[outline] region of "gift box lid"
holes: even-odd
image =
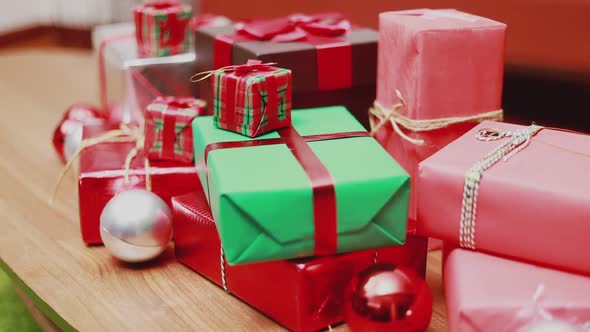
[[[416,31],[429,31],[454,30],[496,28],[506,28],[505,24],[491,19],[467,13],[453,9],[424,9],[416,9],[396,11],[392,11],[380,13],[380,17],[395,16],[395,20],[401,24]]]
[[[211,117],[198,117],[193,122],[193,130],[195,137],[195,156],[200,179],[208,195],[212,210],[230,263],[247,262],[253,256],[257,260],[282,259],[313,255],[314,237],[313,198],[311,185],[307,174],[289,148],[279,140],[279,144],[214,150],[208,153],[206,169],[203,162],[206,147],[213,143],[238,141],[253,145],[253,141],[280,137],[278,133],[274,132],[252,139],[230,132],[214,128]],[[378,144],[372,137],[364,136],[306,142],[313,152],[327,169],[334,181],[337,210],[338,253],[389,245],[402,244],[405,240],[409,191],[409,179],[407,174]],[[319,134],[365,132],[363,128],[343,106],[292,111],[292,125],[302,137]]]
[[[294,93],[310,91],[315,91],[319,89],[318,76],[318,62],[316,46],[304,40],[292,42],[275,42],[254,40],[234,42],[231,51],[231,64],[245,63],[249,59],[258,59],[264,62],[275,62],[281,67],[291,69],[293,73],[293,88]],[[376,83],[377,50],[378,34],[374,29],[360,28],[353,28],[346,34],[334,37],[332,45],[326,44],[321,48],[330,48],[334,50],[345,47],[350,47],[351,65],[351,87],[372,85]],[[232,26],[224,27],[205,27],[196,30],[195,37],[196,48],[199,55],[197,59],[197,69],[201,71],[213,69],[214,64],[216,37],[224,35],[233,35],[237,32]],[[333,62],[342,58],[335,53]]]

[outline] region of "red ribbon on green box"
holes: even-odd
[[[337,227],[338,223],[334,181],[328,170],[309,146],[308,142],[356,137],[369,137],[368,133],[364,131],[354,132],[347,132],[302,136],[292,127],[286,127],[277,131],[281,138],[274,138],[245,141],[234,141],[213,143],[206,146],[204,155],[205,167],[208,155],[213,150],[233,148],[240,148],[279,144],[286,144],[307,175],[312,185],[313,201],[314,241],[314,254],[319,256],[324,255],[331,255],[337,253],[338,243]]]

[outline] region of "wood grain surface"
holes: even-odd
[[[0,51],[0,257],[21,281],[73,328],[83,331],[130,330],[153,331],[180,331],[184,330],[205,331],[273,331],[284,330],[277,324],[175,261],[171,248],[158,261],[138,266],[131,266],[116,262],[103,247],[86,247],[81,240],[78,223],[77,190],[74,176],[67,177],[60,188],[56,201],[52,207],[47,203],[53,186],[62,166],[51,146],[51,133],[66,107],[76,102],[90,102],[96,104],[97,98],[96,60],[90,52],[53,50]],[[429,254],[428,281],[435,297],[434,315],[429,331],[447,331],[446,311],[440,273],[441,257],[439,251]],[[335,331],[347,331],[346,326],[340,325]]]

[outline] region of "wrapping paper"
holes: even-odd
[[[344,291],[349,280],[360,271],[374,263],[375,250],[370,250],[334,256],[231,266],[225,264],[225,272],[228,291],[292,331],[316,331],[343,320]],[[220,264],[220,243],[215,224],[203,192],[197,192],[173,198],[175,245],[176,255],[179,261],[218,285],[223,286]],[[426,240],[419,238],[408,238],[406,245],[379,249],[376,257],[378,262],[407,265],[414,269],[423,276],[425,271]]]
[[[579,331],[586,331],[579,326],[590,323],[590,278],[491,256],[486,254],[457,249],[450,252],[445,262],[444,271],[444,283],[448,309],[449,331],[466,332],[494,331],[499,332],[515,332],[534,321],[545,319],[560,320],[580,327]]]
[[[157,97],[146,109],[145,136],[145,149],[148,153],[149,160],[167,160],[185,163],[192,163],[193,159],[193,137],[191,123],[195,116],[205,115],[205,102],[201,100],[189,97],[169,97]]]
[[[336,26],[332,36],[312,37],[313,41],[307,36],[296,33],[287,33],[285,38],[273,38],[283,35],[297,24],[290,24],[289,20],[294,18],[317,17],[317,15],[297,16],[250,22],[248,32],[238,31],[233,27],[210,27],[197,29],[195,35],[196,50],[198,54],[197,67],[200,72],[224,65],[245,63],[249,59],[258,59],[264,62],[276,62],[279,66],[293,70],[293,108],[319,107],[345,104],[364,126],[368,126],[367,110],[375,98],[377,34],[374,30],[358,27],[349,28],[342,34],[338,28],[340,22],[347,21],[337,14],[326,14],[338,18],[333,21]],[[213,99],[211,93],[203,84],[195,87],[200,89],[200,95],[208,101]],[[307,99],[309,93],[318,94],[320,98]],[[224,60],[220,60],[219,50],[224,50]],[[355,94],[354,96],[346,97],[347,94]],[[367,92],[358,93],[359,89]]]
[[[505,25],[492,20],[452,10],[418,9],[414,10],[380,13],[377,91],[377,101],[385,107],[390,108],[399,101],[395,89],[400,91],[408,106],[398,110],[402,115],[415,120],[424,120],[460,116],[468,116],[501,109],[501,99],[504,61]],[[443,129],[421,132],[412,132],[401,129],[412,138],[424,140],[424,144],[419,146],[404,140],[394,132],[391,125],[387,124],[376,133],[375,137],[409,173],[414,185],[417,174],[418,163],[457,138],[474,126],[474,122],[452,125]],[[415,198],[412,194],[409,217],[415,220],[417,206]]]
[[[250,60],[246,65],[242,65],[231,71],[218,71],[213,75],[214,103],[214,122],[217,127],[251,137],[255,137],[283,127],[289,126],[291,122],[291,71],[262,64],[255,60]]]
[[[590,250],[587,236],[590,232],[590,190],[590,178],[586,175],[590,166],[590,137],[556,130],[544,129],[531,138],[530,144],[506,161],[501,160],[483,173],[478,189],[475,231],[475,245],[477,249],[534,262],[585,274],[590,274],[590,261],[587,254]],[[466,171],[482,157],[510,138],[505,138],[495,141],[487,142],[476,139],[476,135],[481,129],[492,128],[513,132],[524,127],[515,125],[495,122],[484,122],[420,164],[417,194],[419,203],[417,233],[459,244],[459,238],[463,191]]]
[[[136,5],[133,9],[136,31],[136,38],[138,46],[139,55],[142,57],[165,56],[188,52],[190,45],[191,31],[188,26],[192,15],[192,7],[188,4],[183,4],[176,0],[160,0]]]
[[[145,188],[145,174],[144,161],[145,155],[141,152],[132,161],[129,174],[129,184],[124,183],[124,168],[125,160],[130,150],[134,147],[136,143],[102,143],[85,148],[80,155],[80,172],[78,184],[80,225],[83,241],[87,244],[102,244],[99,227],[100,223],[100,215],[105,205],[117,192],[130,188]],[[150,173],[152,185],[152,191],[169,204],[171,197],[193,191],[199,188],[195,166],[163,161],[150,163]],[[98,125],[94,126],[84,126],[84,139],[95,137],[106,131],[115,128],[107,125]]]
[[[201,183],[205,187],[225,248],[228,261],[233,264],[348,252],[372,248],[403,244],[406,236],[407,208],[410,188],[407,174],[366,132],[344,107],[336,107],[322,108],[292,111],[292,126],[252,139],[213,127],[213,117],[198,117],[193,122],[195,157]]]

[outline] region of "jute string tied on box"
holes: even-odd
[[[390,108],[385,107],[377,101],[375,101],[373,107],[369,109],[369,116],[371,132],[372,137],[387,123],[391,123],[394,131],[397,134],[403,139],[415,145],[424,145],[424,140],[412,138],[405,134],[401,128],[414,132],[422,132],[435,130],[445,128],[451,125],[468,122],[480,122],[486,120],[502,121],[503,117],[503,110],[501,109],[468,116],[450,117],[434,119],[424,119],[418,120],[412,119],[401,114],[399,110],[408,106],[400,91],[396,89],[396,94],[399,101]],[[376,123],[375,118],[380,120]]]
[[[129,176],[132,161],[143,148],[145,140],[143,129],[136,127],[132,127],[122,124],[119,129],[109,130],[97,136],[83,140],[78,148],[62,169],[53,190],[49,203],[53,205],[59,187],[64,177],[77,159],[82,151],[87,148],[102,143],[125,143],[134,142],[135,146],[128,153],[123,167],[124,173],[124,183],[129,185]],[[151,191],[150,164],[147,157],[144,160],[146,190]]]
[[[207,79],[217,73],[230,72],[235,72],[237,76],[242,76],[246,74],[251,72],[264,71],[274,70],[273,66],[277,63],[263,63],[259,60],[248,60],[246,64],[238,65],[231,65],[222,67],[217,69],[200,72],[193,75],[190,79],[191,82],[196,83],[200,82]]]

